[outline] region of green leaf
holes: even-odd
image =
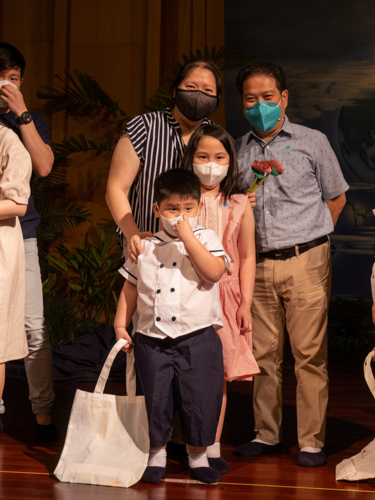
[[[42,285],[43,295],[46,295],[51,294],[53,289],[55,288],[57,280],[57,275],[55,274],[53,274],[45,280]]]
[[[60,260],[51,254],[48,254],[46,257],[48,261],[49,262],[54,265],[57,269],[63,272],[67,272],[68,270],[67,266]]]
[[[77,292],[79,292],[83,290],[83,287],[79,285],[71,283],[68,283],[68,287],[69,285],[71,289]]]

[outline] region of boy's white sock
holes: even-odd
[[[3,399],[1,399],[0,402],[0,414],[4,414],[5,412],[5,408]]]
[[[155,467],[160,467],[164,468],[166,467],[167,455],[165,447],[160,449],[150,449],[149,453],[148,466]]]
[[[207,457],[210,458],[220,458],[221,456],[220,442],[216,442],[212,445],[207,447]]]
[[[304,452],[313,453],[317,453],[321,452],[322,449],[321,448],[309,447],[304,447],[299,451]]]
[[[207,454],[206,452],[197,454],[192,454],[189,452],[188,458],[189,462],[189,466],[191,469],[196,468],[206,467],[210,467],[209,463],[208,462]]]

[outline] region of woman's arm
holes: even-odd
[[[18,204],[11,200],[3,199],[5,200],[0,200],[0,220],[4,220],[16,217],[21,217],[25,214],[27,209],[27,205],[24,205]]]
[[[152,235],[148,232],[140,232],[135,222],[128,198],[131,187],[141,168],[141,164],[128,134],[125,134],[119,141],[116,146],[113,156],[107,183],[106,196],[107,204],[115,221],[124,234],[128,242],[127,251],[131,260],[136,261],[139,254],[142,254],[141,238]]]
[[[242,221],[238,241],[239,256],[240,260],[239,265],[240,287],[241,295],[241,304],[237,313],[237,321],[242,333],[248,332],[252,330],[251,306],[253,297],[255,278],[256,261],[255,240],[255,229],[253,212],[250,201],[248,201]]]
[[[139,230],[134,220],[128,198],[129,192],[132,185],[140,170],[140,161],[128,134],[125,134],[117,143],[112,159],[107,183],[106,196],[106,200],[111,213],[115,221],[125,235],[128,241],[135,234],[139,234]]]

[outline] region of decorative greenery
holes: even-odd
[[[73,154],[80,152],[95,151],[97,155],[104,151],[113,151],[116,144],[116,139],[113,134],[113,129],[121,129],[125,123],[131,119],[124,111],[120,109],[117,101],[113,101],[95,80],[75,69],[75,79],[70,73],[66,72],[66,82],[61,77],[56,76],[60,84],[54,87],[41,87],[45,90],[36,94],[39,98],[48,100],[44,107],[53,114],[65,109],[71,116],[90,116],[99,120],[110,127],[106,137],[105,141],[99,142],[93,139],[88,139],[81,133],[78,139],[72,136],[58,144],[54,143],[53,148],[58,158],[65,158]],[[203,51],[189,52],[189,54],[183,54],[183,63],[178,62],[172,70],[173,77],[178,73],[184,63],[200,58],[211,60],[217,64],[222,71],[238,67],[254,58],[246,52],[238,47],[238,40],[235,40],[217,50],[215,46],[211,51],[207,46]],[[161,87],[157,92],[147,108],[150,111],[157,111],[173,104],[172,96],[169,87],[173,80],[172,78],[167,78],[166,85]]]
[[[99,324],[85,321],[81,317],[81,312],[79,304],[74,298],[60,294],[53,295],[45,295],[44,300],[44,315],[45,323],[52,345],[70,343],[75,341],[77,337],[85,334],[94,332]]]
[[[55,295],[72,298],[79,307],[81,320],[87,322],[98,321],[104,318],[106,323],[112,323],[118,300],[118,292],[116,285],[119,274],[117,270],[119,258],[118,248],[113,245],[112,236],[105,234],[103,230],[97,245],[89,242],[87,233],[84,242],[80,241],[79,246],[73,252],[64,245],[57,245],[56,250],[58,256],[50,254],[46,256],[48,263],[47,269],[50,275],[43,283],[44,296]]]
[[[37,230],[37,235],[39,242],[51,242],[62,235],[65,231],[91,219],[91,213],[74,200],[63,199],[64,194],[69,185],[66,181],[66,172],[72,160],[59,158],[55,161],[51,172],[47,177],[43,178],[33,177],[32,182],[32,190],[36,208],[41,218],[41,222]]]

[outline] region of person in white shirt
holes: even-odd
[[[166,471],[166,446],[169,438],[176,406],[180,414],[183,440],[188,445],[190,474],[192,478],[207,483],[219,482],[221,474],[209,466],[205,448],[213,444],[221,408],[223,389],[223,362],[221,341],[215,330],[223,326],[219,295],[219,280],[229,266],[229,260],[217,235],[211,230],[196,226],[200,203],[201,190],[199,178],[192,172],[173,168],[156,178],[154,186],[155,202],[153,208],[156,217],[160,219],[162,231],[142,240],[142,251],[136,264],[128,259],[120,271],[126,279],[119,301],[115,321],[116,339],[124,338],[129,341],[124,350],[130,350],[134,346],[137,371],[145,396],[149,423],[150,445],[149,461],[141,482],[158,483]],[[136,310],[137,318],[132,341],[126,330]]]

